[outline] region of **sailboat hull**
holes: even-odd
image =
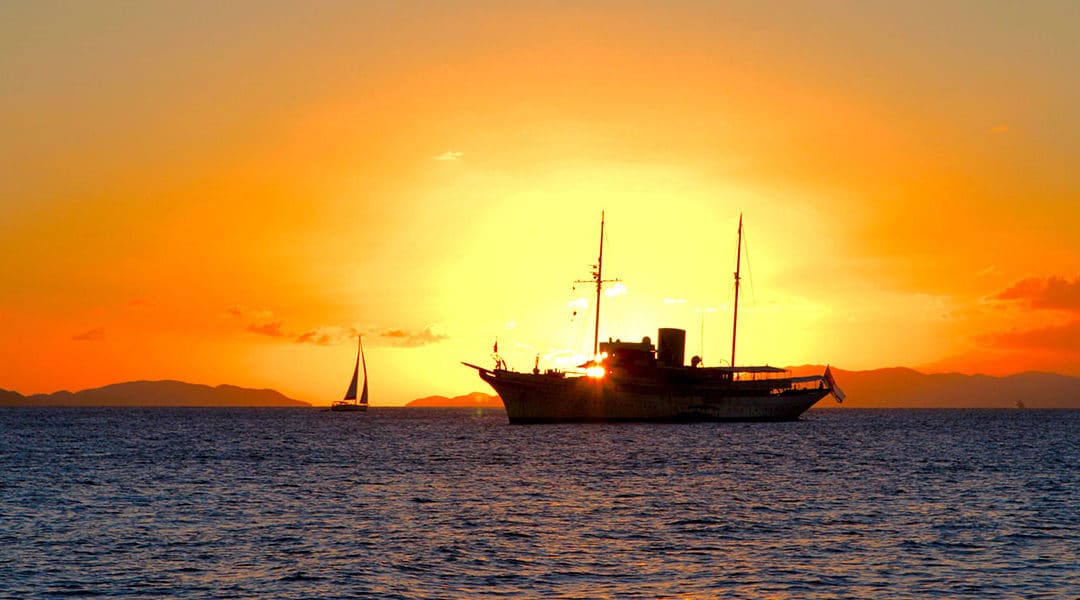
[[[752,381],[720,381],[673,385],[666,381],[594,379],[586,377],[569,377],[482,370],[479,376],[490,385],[502,399],[509,421],[516,424],[572,422],[702,422],[725,421],[795,421],[807,410],[831,392],[829,387],[794,388],[784,379]]]
[[[335,403],[331,405],[330,410],[336,412],[365,412],[367,409],[367,405],[348,403]]]

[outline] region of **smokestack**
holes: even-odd
[[[658,363],[662,366],[675,367],[684,365],[685,345],[685,339],[686,333],[684,329],[670,328],[660,328],[658,331]]]

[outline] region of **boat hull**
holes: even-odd
[[[502,399],[509,421],[516,424],[574,422],[707,422],[730,421],[795,421],[807,410],[832,391],[827,387],[793,388],[776,381],[736,381],[696,383],[673,385],[667,382],[597,380],[585,377],[558,377],[483,370],[480,375]]]
[[[340,403],[336,403],[330,406],[330,410],[334,412],[366,412],[368,406],[364,404]]]

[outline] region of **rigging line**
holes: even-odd
[[[753,281],[752,265],[749,254],[748,245],[748,238],[744,230],[743,237],[743,245],[745,260],[747,264],[748,279],[749,279],[751,295],[751,301],[755,306],[757,305],[756,298],[756,290]]]

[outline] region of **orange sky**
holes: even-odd
[[[178,2],[62,4],[7,1],[0,9],[0,386],[30,394],[136,379],[168,379],[274,388],[298,399],[323,405],[343,394],[354,358],[353,330],[365,333],[373,405],[402,404],[419,396],[488,390],[460,360],[489,364],[493,339],[513,368],[591,348],[590,308],[573,308],[595,259],[600,210],[608,211],[605,275],[622,278],[626,292],[606,300],[600,335],[636,339],[666,325],[687,328],[688,355],[703,350],[707,365],[728,357],[735,225],[745,213],[749,254],[740,309],[739,362],[780,364],[831,363],[850,370],[892,366],[1000,374],[1036,369],[1080,375],[1080,55],[1080,3],[856,3],[541,2],[371,3]]]

